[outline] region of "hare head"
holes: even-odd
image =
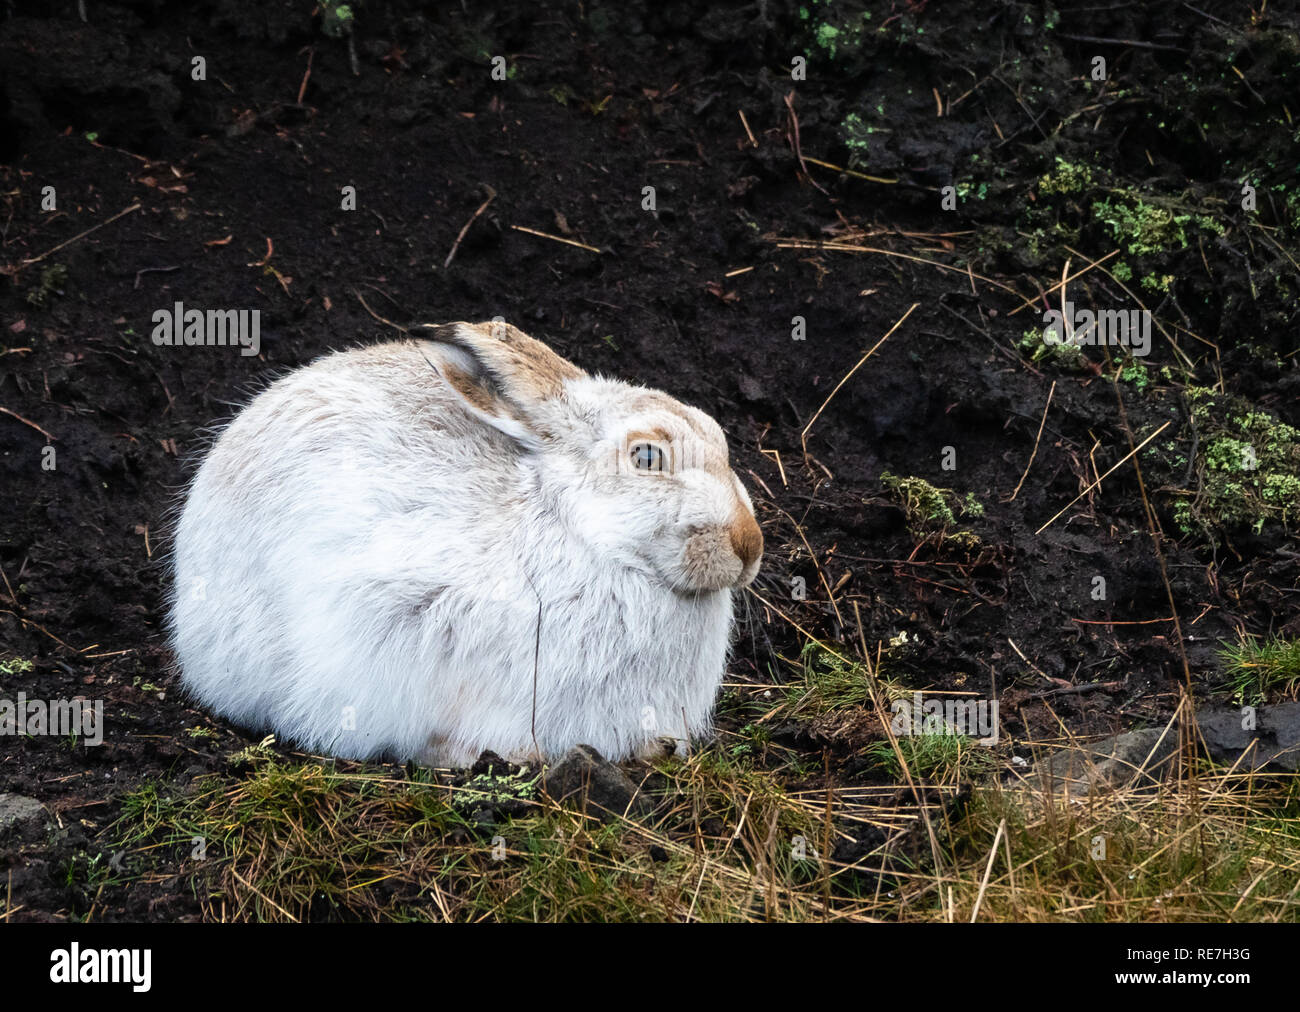
[[[589,374],[509,324],[491,322],[479,324],[458,323],[428,327],[426,357],[461,397],[468,411],[514,441],[532,463],[545,497],[581,537],[607,557],[654,574],[675,591],[685,594],[745,586],[754,579],[760,564],[764,541],[748,493],[732,470],[725,435],[712,417],[659,391]]]

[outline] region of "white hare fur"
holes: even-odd
[[[715,420],[661,392],[592,376],[507,324],[431,326],[416,339],[333,354],[282,378],[256,397],[221,434],[194,479],[176,530],[171,632],[183,685],[204,705],[244,726],[269,730],[308,749],[347,758],[388,757],[452,766],[468,764],[487,748],[516,761],[556,758],[576,743],[590,744],[614,761],[651,753],[662,736],[684,741],[706,733],[729,650],[733,590],[753,580],[763,542],[749,497],[728,464],[726,440]]]

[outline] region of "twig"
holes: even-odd
[[[1107,477],[1118,468],[1135,455],[1173,422],[1166,421],[1140,444],[1102,475],[1036,531],[1036,535],[1040,534],[1071,507],[1100,484]]]
[[[1007,641],[1012,647],[1020,658],[1036,672],[1042,677],[1046,679],[1051,678],[1043,670],[1036,665],[1023,653],[1015,642],[1008,637]]]
[[[487,199],[483,202],[460,230],[444,263],[444,269],[450,266],[463,239],[475,220],[482,214],[497,195],[495,190],[484,184],[484,188],[488,194]]]
[[[403,333],[410,333],[409,329],[380,316],[372,310],[357,290],[353,288],[353,293],[366,311],[376,320],[389,326]]]
[[[970,276],[1008,292],[1024,302],[1025,296],[1010,286],[988,277],[937,261],[888,249],[829,241],[777,237],[772,240],[778,248],[807,249],[820,251],[881,254],[933,266],[943,270]]]
[[[296,100],[298,105],[301,106],[312,70],[312,64],[314,56],[314,47],[308,47],[308,59],[306,69],[300,84]]]
[[[1189,662],[1186,651],[1182,626],[1172,586],[1168,574],[1165,554],[1161,546],[1162,531],[1155,511],[1149,499],[1139,460],[1134,460],[1134,469],[1148,525],[1148,529],[1166,593],[1174,628],[1174,640],[1181,662],[1184,679],[1180,704],[1180,713],[1183,706],[1190,706],[1193,688]],[[1131,447],[1135,437],[1129,422],[1122,392],[1119,383],[1119,370],[1115,368],[1111,377],[1112,389],[1116,398],[1120,419],[1128,442]],[[1196,727],[1196,719],[1193,713],[1189,722],[1185,717],[1180,723],[1180,748],[1189,758],[1193,754],[1194,744],[1190,737],[1191,729]],[[1109,365],[1110,361],[1109,351],[1103,346]],[[1131,452],[1137,454],[1140,446]],[[1192,770],[1193,779],[1195,774],[1193,765]]]
[[[1183,3],[1184,7],[1208,19],[1226,27],[1232,27],[1228,23],[1195,7],[1188,3]]]
[[[1072,617],[1070,621],[1080,624],[1089,624],[1113,626],[1120,626],[1158,624],[1175,620],[1172,616],[1147,620],[1115,620],[1111,619],[1101,620],[1088,620]]]
[[[1110,690],[1123,688],[1125,684],[1122,680],[1107,682],[1097,682],[1072,685],[1036,692],[1029,695],[1024,699],[1039,699],[1057,695],[1065,695],[1082,694],[1100,690]]]
[[[775,461],[782,481],[783,486],[788,488],[788,483],[779,451],[772,449],[760,449],[761,454],[769,457]]]
[[[809,639],[827,653],[846,663],[851,663],[850,659],[823,642],[814,634],[805,628],[766,598],[753,589],[752,585],[745,589],[748,593],[786,622]],[[758,720],[761,724],[765,717]],[[774,710],[768,713],[775,713],[778,711]]]
[[[1072,261],[1067,258],[1062,269],[1062,278],[1059,284],[1060,294],[1060,311],[1063,323],[1068,333],[1063,338],[1068,342],[1074,341],[1073,321],[1067,313],[1067,300],[1069,268]]]
[[[1119,254],[1121,250],[1117,249],[1098,260],[1090,261],[1088,266],[1071,275],[1063,278],[1061,282],[1055,284],[1039,295],[1025,300],[1022,305],[1008,312],[1008,316],[1014,315],[1027,308],[1031,307],[1041,298],[1049,295],[1070,281],[1074,280]]]
[[[943,864],[937,838],[923,798],[912,774],[909,764],[900,747],[880,696],[877,675],[880,663],[881,645],[878,640],[876,650],[876,664],[872,664],[870,654],[866,651],[860,611],[856,600],[854,604],[855,616],[863,649],[863,661],[868,677],[868,687],[875,712],[918,808],[919,819],[925,826],[930,846],[937,886],[942,887],[943,875]]]
[[[360,76],[360,69],[355,44],[355,36],[349,32],[347,39],[347,47],[350,66],[354,77]]]
[[[975,923],[986,891],[993,864],[996,858],[998,847],[1006,828],[1006,817],[1000,821],[989,855],[983,877],[970,919],[970,923]]]
[[[0,406],[0,413],[8,415],[39,432],[51,441],[55,441],[57,438],[37,424],[6,408]]]
[[[792,131],[791,136],[792,146],[802,168],[805,176],[818,190],[829,197],[829,193],[813,178],[808,170],[801,148],[800,136],[798,119],[794,109],[793,100],[795,92],[791,91],[785,95],[784,100],[789,113]]]
[[[1194,369],[1195,366],[1162,324],[1159,318],[1151,314],[1152,321],[1169,342],[1174,351],[1189,369]],[[1123,282],[1116,278],[1110,270],[1102,268],[1103,272],[1137,304],[1143,311],[1150,312],[1143,301]],[[1177,328],[1183,330],[1195,340],[1213,349],[1217,357],[1219,349],[1217,345],[1186,328]],[[1084,258],[1092,262],[1090,258],[1066,245],[1066,249],[1073,254]]]
[[[1019,93],[994,72],[991,77],[1003,86],[1012,96],[1025,113],[1031,122],[1039,131],[1045,140],[1049,139],[1048,133],[1044,130],[1037,117],[1021,97]],[[1008,139],[1004,137],[1001,142],[1005,144]],[[1018,130],[1012,136],[1017,135],[1022,131]],[[997,128],[996,119],[993,125]],[[1001,129],[998,134],[1001,135]]]
[[[1106,38],[1087,35],[1060,33],[1060,37],[1078,41],[1100,44],[1113,45],[1168,51],[1183,52],[1189,51],[1184,47],[1158,44],[1142,41]]]
[[[598,254],[602,253],[602,250],[593,246],[523,226],[511,225],[512,229],[580,248]]]
[[[759,145],[751,129],[743,110],[737,110],[750,142],[753,147],[757,148]]]
[[[914,303],[877,343],[869,350],[863,356],[838,383],[801,432],[801,444],[805,460],[807,457],[806,439],[808,433],[815,422],[836,394],[861,366],[902,324],[921,303]]]
[[[1033,449],[1025,470],[1021,478],[1008,502],[1014,501],[1024,482],[1035,459],[1045,425],[1046,418],[1052,401],[1057,380],[1053,380],[1045,406]]]
[[[820,581],[827,593],[829,602],[841,627],[846,626],[833,591],[817,558],[816,554],[807,539],[801,526],[788,511],[773,503],[773,507],[779,511],[791,522],[803,543],[815,568]]]
[[[44,627],[37,623],[24,618],[20,613],[7,610],[0,610],[0,614],[11,614],[20,621],[24,627],[31,627],[36,629],[66,649],[75,653],[80,652],[58,637],[51,633]]]
[[[1232,69],[1242,81],[1253,96],[1263,104],[1267,105],[1268,103],[1250,83],[1241,70],[1236,65],[1230,65]]]
[[[0,578],[2,578],[10,598],[13,602],[15,607],[20,607],[19,603],[8,578],[2,566],[0,566]]]
[[[163,267],[147,267],[136,272],[133,290],[139,290],[141,283],[141,277],[147,273],[164,273],[173,272],[181,269],[180,266],[167,266]]]
[[[866,174],[814,158],[805,155],[804,161],[839,172],[846,175],[882,184],[896,184],[900,181],[896,178],[880,177]]]
[[[15,274],[24,268],[40,261],[71,244],[133,212],[139,210],[142,205],[137,203],[121,211],[104,221],[60,243],[49,250],[33,258],[25,260],[10,272]]]
[[[299,919],[295,917],[254,885],[246,880],[239,872],[232,867],[230,870],[232,875],[242,884],[294,923],[299,923]]]

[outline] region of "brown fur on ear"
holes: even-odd
[[[460,349],[471,357],[488,380],[510,401],[522,406],[560,396],[565,380],[582,378],[585,372],[541,342],[506,323],[490,321],[477,324],[461,322],[442,325],[423,325],[429,330],[428,339]]]
[[[497,411],[496,400],[491,391],[473,376],[445,363],[441,366],[440,372],[451,386],[471,405],[482,413],[489,415]]]

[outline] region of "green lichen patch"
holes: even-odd
[[[1151,256],[1173,252],[1187,247],[1189,225],[1217,235],[1225,234],[1223,226],[1204,214],[1176,213],[1173,208],[1150,203],[1135,195],[1130,194],[1097,201],[1092,204],[1092,212],[1095,218],[1108,227],[1114,240],[1131,256]]]
[[[1183,491],[1174,508],[1175,521],[1184,533],[1205,532],[1215,541],[1219,533],[1248,529],[1260,534],[1268,524],[1279,524],[1289,529],[1300,516],[1300,431],[1237,397],[1220,394],[1204,388],[1189,388],[1188,395],[1198,446],[1193,487]]]
[[[952,531],[948,529],[957,523],[957,517],[981,517],[985,510],[972,493],[962,496],[950,489],[936,487],[924,479],[915,476],[901,477],[885,471],[881,476],[881,481],[904,512],[909,530],[919,541],[939,534],[945,540],[957,542],[967,547],[976,547],[981,541],[971,530]]]

